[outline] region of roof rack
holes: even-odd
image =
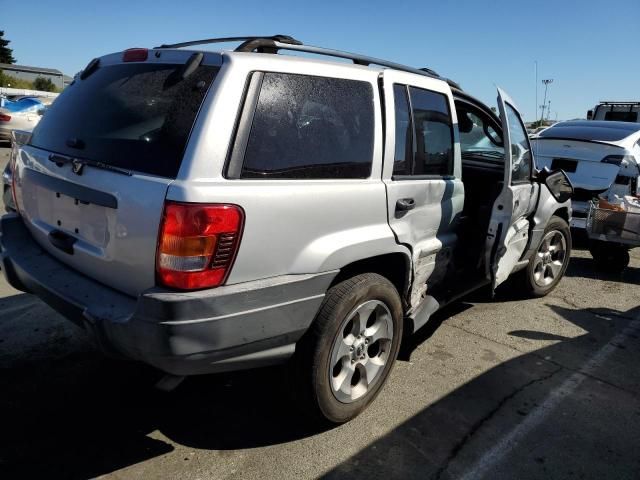
[[[170,44],[164,44],[153,48],[157,49],[174,48],[181,48],[190,46],[219,43],[244,42],[241,46],[256,40],[265,40],[276,41],[284,44],[288,43],[302,45],[302,42],[296,40],[290,36],[284,35],[275,35],[273,36],[250,36],[228,37],[223,37],[206,39]]]
[[[624,106],[631,105],[635,106],[636,105],[640,105],[640,101],[601,101],[597,104],[602,105],[619,105]]]
[[[277,53],[281,50],[295,51],[351,60],[354,64],[366,66],[374,65],[391,68],[397,70],[447,81],[451,86],[460,89],[458,84],[439,75],[431,69],[427,68],[419,69],[377,58],[336,50],[306,45],[290,36],[284,35],[276,35],[272,36],[264,36],[228,37],[207,39],[171,44],[163,44],[155,49],[174,48],[179,48],[197,45],[232,42],[242,42],[234,51],[238,52]]]

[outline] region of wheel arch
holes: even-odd
[[[564,206],[555,210],[552,216],[556,216],[561,218],[565,220],[568,224],[570,221],[570,215],[569,208],[568,206]]]
[[[340,268],[340,271],[333,280],[331,286],[359,274],[366,273],[376,273],[388,279],[396,288],[403,302],[403,306],[406,306],[406,300],[411,282],[411,259],[407,254],[400,252],[393,252],[360,259],[352,262]]]

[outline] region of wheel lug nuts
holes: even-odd
[[[365,339],[365,343],[368,344],[369,343],[369,339]]]
[[[351,353],[354,349],[353,345],[351,348],[350,346],[350,348]]]
[[[352,359],[351,362],[352,364],[355,363],[355,359]]]

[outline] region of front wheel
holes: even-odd
[[[530,296],[539,297],[545,296],[555,288],[562,278],[568,266],[572,245],[570,228],[568,224],[563,218],[553,216],[545,229],[542,239],[522,275],[523,290]]]
[[[353,277],[335,285],[327,293],[313,325],[298,345],[294,362],[296,376],[295,395],[303,401],[304,408],[316,418],[334,423],[341,423],[351,420],[366,408],[376,397],[386,380],[397,357],[402,335],[402,308],[400,298],[394,285],[383,276],[372,273],[365,273]]]

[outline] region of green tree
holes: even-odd
[[[26,80],[16,78],[12,76],[6,74],[0,71],[0,87],[8,87],[20,89],[34,89],[33,84]]]
[[[56,88],[53,82],[48,78],[41,77],[37,77],[33,82],[33,86],[35,90],[43,91],[52,92],[56,91]]]
[[[11,64],[15,64],[16,60],[13,56],[13,50],[7,46],[11,41],[4,39],[4,31],[0,30],[0,63]]]

